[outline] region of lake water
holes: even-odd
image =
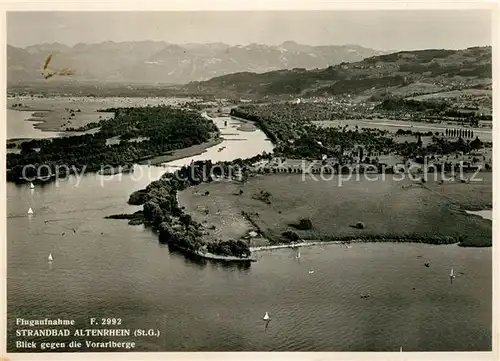
[[[478,211],[465,211],[469,214],[477,215],[483,218],[487,219],[492,220],[493,216],[493,211],[491,210],[482,210]]]
[[[480,249],[410,244],[355,244],[349,249],[334,245],[323,247],[303,248],[299,263],[291,250],[259,252],[257,262],[248,267],[191,260],[159,243],[156,234],[142,226],[128,226],[127,221],[103,219],[107,215],[132,212],[140,208],[125,204],[130,194],[162,176],[166,168],[138,166],[134,173],[111,176],[86,175],[79,184],[76,177],[30,189],[25,185],[7,184],[7,276],[8,348],[10,352],[23,351],[15,348],[15,319],[65,318],[75,319],[78,328],[87,328],[91,317],[120,317],[123,321],[121,328],[151,328],[161,330],[158,338],[109,338],[118,341],[137,341],[136,351],[397,351],[454,351],[491,350],[492,287],[491,248]],[[227,160],[252,156],[272,148],[262,132],[238,132],[236,120],[216,117],[215,122],[223,127],[224,120],[229,120],[228,129],[220,129],[224,133],[236,133],[230,139],[196,157],[169,163],[173,166],[190,163],[191,159]],[[447,274],[453,266],[457,277],[451,285]],[[262,316],[268,311],[272,319],[266,330]],[[46,261],[50,252],[55,257],[51,265]],[[34,211],[34,216],[26,216],[30,206]],[[360,294],[371,294],[369,299],[361,299]],[[423,262],[430,262],[430,268],[424,267]]]
[[[7,139],[28,138],[51,138],[59,136],[61,134],[58,132],[46,132],[35,128],[34,126],[43,121],[28,121],[26,120],[35,117],[32,116],[34,112],[28,111],[19,111],[15,110],[7,109]]]

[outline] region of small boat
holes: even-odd
[[[30,183],[30,187],[29,185],[30,189],[34,189],[35,187],[33,183],[31,181]]]
[[[298,246],[297,251],[297,253],[296,258],[299,259],[300,259],[300,249]]]
[[[453,269],[453,267],[450,272],[450,283],[452,283],[454,278],[455,278],[454,272]]]
[[[51,252],[48,257],[48,261],[50,262],[54,260],[53,259]]]
[[[402,346],[400,346],[400,352],[403,352]]]
[[[309,274],[313,274],[314,272],[314,270],[310,270],[309,273]]]
[[[263,320],[268,321],[270,320],[270,315],[269,317],[268,312],[266,312],[263,318]]]
[[[30,215],[34,213],[31,207],[30,207],[28,211],[28,215]]]

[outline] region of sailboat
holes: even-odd
[[[35,187],[33,183],[31,181],[30,183],[30,187],[29,185],[30,189],[34,189]]]
[[[32,215],[34,213],[31,207],[30,207],[28,211],[28,215]]]
[[[268,312],[266,312],[263,318],[263,320],[268,321],[270,320],[270,318],[268,314]]]
[[[300,259],[300,247],[297,248],[297,253],[296,258],[299,259]]]
[[[53,261],[53,258],[51,252],[48,257],[48,261],[51,262]]]
[[[452,267],[450,274],[450,283],[452,283],[454,278],[455,278],[454,271]]]

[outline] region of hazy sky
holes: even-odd
[[[382,50],[396,50],[434,48],[446,48],[453,49],[481,45],[491,45],[491,16],[487,10],[393,11],[356,11],[236,12],[73,12],[12,12],[7,14],[7,40],[10,45],[22,47],[38,43],[55,42],[73,45],[79,42],[93,43],[105,41],[129,41],[148,40],[163,41],[180,44],[188,42],[220,42],[245,45],[251,43],[278,44],[288,40],[311,45],[330,45],[356,44]]]

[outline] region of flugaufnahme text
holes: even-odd
[[[36,326],[71,326],[75,325],[75,321],[73,320],[61,319],[49,319],[47,318],[43,319],[39,319],[29,320],[21,318],[16,318],[16,325],[27,326],[33,327]]]

